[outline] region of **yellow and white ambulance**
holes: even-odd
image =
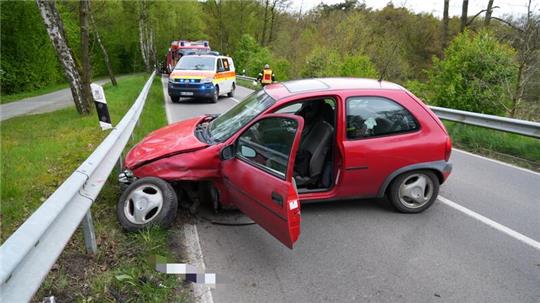
[[[236,88],[236,77],[234,64],[232,58],[225,56],[209,53],[198,55],[188,55],[184,56],[179,60],[174,69],[169,76],[168,89],[168,94],[173,102],[179,102],[181,97],[196,98],[209,98],[213,103],[217,102],[220,95],[226,94],[230,97],[234,97],[234,92]]]

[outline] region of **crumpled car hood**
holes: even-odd
[[[126,157],[124,165],[127,168],[132,170],[142,165],[159,159],[177,154],[202,149],[209,145],[202,142],[197,139],[194,134],[195,127],[206,117],[203,116],[175,123],[157,130],[151,133],[129,151]]]

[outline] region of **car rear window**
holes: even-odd
[[[364,96],[360,97],[352,97],[347,100],[346,119],[347,126],[346,130],[348,139],[359,139],[413,131],[419,129],[419,124],[412,114],[406,109],[394,101],[386,98],[371,96]]]

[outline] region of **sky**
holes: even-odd
[[[398,7],[405,7],[417,13],[432,13],[438,17],[442,17],[444,2],[443,0],[393,0],[392,3]],[[510,14],[517,15],[526,14],[527,8],[528,0],[494,0],[494,6],[501,7],[494,10],[493,15],[499,17]],[[289,10],[298,12],[301,6],[303,12],[315,7],[322,2],[326,4],[334,4],[344,2],[344,0],[292,0]],[[472,16],[481,10],[487,7],[488,0],[469,0],[468,15]],[[450,0],[449,12],[450,16],[461,16],[461,10],[462,0]],[[369,7],[376,9],[381,9],[391,0],[359,0],[360,3],[364,2]],[[540,9],[540,0],[532,0],[532,6],[537,13]]]

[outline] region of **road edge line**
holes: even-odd
[[[170,123],[171,125],[172,121],[169,106],[169,101],[168,103],[169,98],[167,90],[166,76],[162,75],[161,78],[162,85],[164,98],[164,103],[167,121],[169,125]]]
[[[487,225],[492,228],[504,233],[513,238],[540,251],[540,242],[539,242],[503,225],[492,220],[486,217],[467,208],[439,195],[437,199],[444,204],[469,216]]]
[[[182,228],[184,233],[184,237],[187,257],[189,264],[193,265],[204,273],[206,269],[204,262],[204,258],[200,244],[197,227],[196,225],[184,224]],[[193,296],[196,302],[205,303],[213,303],[213,298],[209,286],[203,284],[195,283],[191,283],[193,290]]]
[[[196,225],[184,224],[182,227],[184,238],[184,246],[186,251],[188,262],[204,272],[206,268],[204,262],[204,258],[200,244],[200,242]],[[205,303],[213,303],[213,299],[210,288],[207,285],[195,283],[189,283],[193,291],[193,297],[196,302]],[[169,109],[170,103],[168,102],[169,98],[166,88],[166,77],[162,74],[162,84],[164,96],[164,104],[168,123],[171,124],[172,121]]]

